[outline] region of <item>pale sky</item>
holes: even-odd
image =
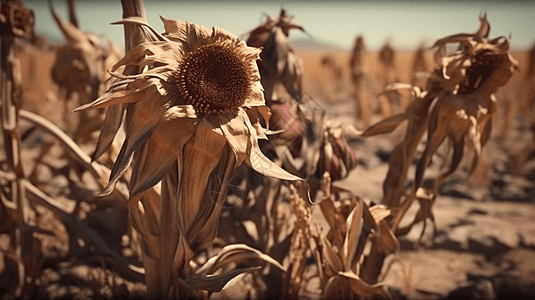
[[[274,16],[279,15],[281,3],[289,14],[294,14],[294,22],[302,25],[316,41],[347,49],[351,48],[357,35],[362,34],[369,48],[375,50],[382,46],[386,40],[390,39],[393,46],[399,48],[414,49],[424,38],[428,46],[441,37],[462,32],[475,32],[479,26],[479,14],[485,10],[491,26],[490,38],[512,34],[511,46],[515,49],[528,49],[535,41],[535,1],[476,1],[464,2],[450,1],[446,2],[400,1],[353,2],[345,1],[324,2],[308,1],[270,1],[266,0],[257,2],[235,1],[231,2],[199,1],[156,1],[144,0],[148,23],[159,32],[164,31],[159,15],[169,19],[178,19],[198,23],[210,28],[214,26],[223,28],[239,36],[262,23],[265,19],[262,12]],[[92,32],[98,35],[105,34],[123,48],[124,42],[122,26],[109,24],[122,18],[121,0],[108,1],[76,1],[79,24],[82,30]],[[41,0],[23,1],[36,14],[36,30],[61,41],[61,35],[53,21],[46,1]],[[54,7],[59,14],[67,19],[66,1],[53,1]],[[311,38],[296,30],[289,36],[294,40]]]

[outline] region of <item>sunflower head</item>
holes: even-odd
[[[463,33],[450,36],[438,40],[433,47],[437,47],[436,57],[439,68],[436,69],[434,79],[439,82],[443,89],[454,94],[471,94],[475,92],[494,93],[498,87],[502,86],[507,82],[518,66],[518,62],[508,53],[510,42],[509,38],[502,36],[492,39],[488,39],[488,29],[484,30],[479,30],[474,34],[469,34]],[[457,49],[452,52],[447,50],[456,45],[458,45]]]
[[[199,112],[207,114],[221,114],[229,112],[243,106],[251,91],[254,75],[254,71],[252,68],[252,62],[237,48],[228,43],[219,42],[202,46],[191,52],[185,54],[183,58],[179,63],[175,76],[175,80],[178,91],[187,104],[191,105]]]
[[[496,54],[492,51],[488,49],[483,49],[474,54],[470,59],[470,66],[466,70],[466,72],[462,82],[459,85],[458,94],[468,94],[474,92],[479,86],[483,82],[491,76],[492,72],[500,66],[507,59],[507,55],[502,55]]]

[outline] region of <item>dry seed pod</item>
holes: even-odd
[[[342,127],[333,128],[328,121],[324,128],[323,146],[323,150],[320,154],[320,170],[330,173],[332,180],[340,180],[347,177],[350,171],[356,167],[358,161],[355,152],[348,144]]]

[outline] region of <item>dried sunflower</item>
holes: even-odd
[[[194,272],[190,261],[194,253],[206,247],[215,237],[231,172],[244,162],[258,172],[271,177],[299,182],[300,190],[307,197],[307,184],[302,179],[288,173],[265,157],[259,149],[257,139],[266,137],[259,122],[260,116],[269,124],[270,111],[265,102],[259,72],[256,64],[260,50],[248,46],[233,34],[216,27],[209,29],[201,25],[183,21],[162,19],[165,31],[161,36],[141,19],[129,18],[118,23],[142,25],[154,34],[155,40],[138,45],[126,54],[112,69],[111,73],[116,79],[107,92],[92,103],[80,107],[76,111],[115,106],[112,114],[120,118],[126,108],[126,138],[111,174],[109,185],[100,195],[109,194],[123,173],[133,164],[130,186],[129,210],[134,226],[144,239],[146,256],[157,260],[156,265],[160,278],[150,278],[151,284],[160,285],[160,294],[167,298],[169,284],[196,286],[187,280],[176,283]],[[118,130],[118,125],[103,127],[95,158],[105,151]],[[136,75],[124,75],[113,73],[121,66],[138,66],[143,71]],[[159,203],[154,194],[154,186],[161,182],[161,192]]]
[[[413,223],[418,222],[428,217],[433,220],[431,205],[435,199],[440,186],[459,166],[464,154],[466,143],[471,144],[474,152],[470,174],[475,169],[482,149],[490,137],[493,116],[497,110],[495,92],[507,83],[517,68],[518,63],[509,52],[510,39],[503,36],[492,39],[487,38],[491,27],[484,14],[480,18],[480,28],[474,33],[462,33],[449,36],[436,41],[433,47],[438,49],[435,55],[437,66],[431,75],[424,91],[410,85],[397,83],[388,86],[387,91],[409,89],[415,98],[405,112],[388,118],[367,129],[362,135],[366,136],[390,132],[407,119],[409,124],[404,140],[395,148],[391,157],[389,170],[383,186],[384,194],[383,203],[390,208],[398,207],[402,198],[405,194],[404,182],[408,171],[408,167],[416,154],[416,146],[427,132],[427,143],[418,163],[412,191],[404,202],[403,208],[391,227],[396,228],[404,213],[414,199],[418,199],[422,205],[421,211]],[[446,139],[449,143],[449,149],[453,150],[449,169],[438,176],[430,187],[424,187],[424,175],[431,162],[432,157]]]
[[[435,55],[437,66],[431,74],[424,90],[408,84],[396,83],[387,86],[386,92],[408,89],[414,97],[405,112],[385,119],[365,130],[361,136],[369,136],[391,132],[402,122],[408,121],[405,137],[394,149],[390,157],[388,173],[383,184],[384,195],[382,204],[394,213],[389,225],[390,229],[399,237],[408,233],[416,223],[424,222],[420,238],[424,235],[428,218],[432,222],[434,234],[436,234],[436,226],[432,208],[437,196],[439,188],[446,179],[457,170],[464,156],[466,143],[471,145],[474,152],[470,174],[477,164],[482,149],[490,137],[493,116],[498,109],[495,94],[499,88],[505,85],[517,69],[518,63],[509,52],[510,40],[503,36],[492,39],[487,38],[491,27],[484,14],[480,18],[480,28],[474,33],[462,33],[449,36],[436,41],[433,47],[438,48]],[[448,149],[452,153],[448,169],[429,181],[424,181],[425,170],[430,166],[432,157],[447,139]],[[379,253],[379,255],[369,256],[363,265],[368,271],[364,279],[371,283],[377,282],[386,256],[381,254],[378,247],[372,247],[369,253]],[[411,190],[406,192],[405,184],[409,168],[417,154],[417,147],[427,133],[427,142],[418,162]],[[419,202],[420,208],[410,223],[404,227],[398,228],[405,214],[415,200]]]

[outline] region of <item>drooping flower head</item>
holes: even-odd
[[[265,138],[264,129],[260,128],[259,115],[268,123],[270,115],[269,109],[265,105],[263,91],[256,62],[259,57],[260,50],[246,45],[233,34],[216,27],[211,30],[195,23],[163,19],[165,34],[159,35],[143,21],[131,19],[122,21],[117,23],[137,23],[149,28],[158,40],[140,44],[124,56],[113,68],[111,73],[118,79],[103,96],[91,103],[76,110],[93,109],[124,103],[133,103],[131,120],[127,120],[127,137],[137,140],[125,142],[125,159],[135,151],[148,136],[158,122],[165,122],[162,118],[171,112],[170,108],[179,109],[197,124],[203,119],[214,125],[214,129],[224,132],[228,132],[227,137],[241,133],[245,136],[250,133],[255,138],[250,141],[242,140],[243,145],[229,141],[229,145],[240,158],[237,164],[244,160],[250,161],[243,152],[261,153],[252,150],[257,138]],[[110,138],[105,136],[113,136],[118,128],[105,127],[94,157],[98,158],[105,149]],[[119,66],[135,65],[143,69],[143,73],[127,76],[115,73]],[[239,129],[232,127],[239,118],[242,122]]]

